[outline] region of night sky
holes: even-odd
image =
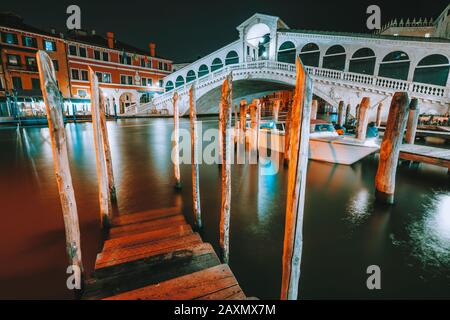
[[[176,62],[187,62],[209,53],[238,38],[237,26],[256,12],[278,16],[290,27],[300,29],[358,32],[366,32],[367,6],[371,4],[380,5],[383,24],[395,17],[431,17],[436,18],[449,2],[449,0],[429,0],[415,1],[393,0],[389,1],[367,0],[307,0],[242,0],[238,1],[214,0],[188,0],[184,1],[158,0],[137,1],[131,0],[109,1],[90,0],[86,1],[14,0],[4,1],[0,6],[0,11],[12,11],[22,16],[28,24],[48,30],[53,27],[60,31],[65,31],[67,5],[74,4],[80,5],[82,16],[81,21],[83,29],[96,30],[97,34],[103,34],[108,31],[113,31],[118,39],[147,50],[149,42],[156,42],[158,55],[172,59]]]

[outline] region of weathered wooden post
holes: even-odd
[[[273,115],[273,120],[276,122],[278,122],[279,116],[279,112],[281,101],[280,99],[276,99],[273,105],[272,113]]]
[[[231,114],[232,92],[232,74],[230,73],[227,77],[222,86],[222,96],[221,100],[222,116],[222,123],[220,135],[222,136],[223,143],[222,150],[222,172],[221,179],[222,183],[221,200],[220,227],[220,246],[222,259],[224,263],[228,263],[229,259],[229,238],[230,216],[231,194],[231,161],[230,138],[229,134],[231,126]]]
[[[81,249],[79,224],[76,201],[72,181],[68,157],[67,146],[65,131],[62,112],[62,101],[56,81],[55,71],[50,57],[44,52],[39,50],[36,55],[40,79],[40,83],[46,108],[54,165],[56,179],[61,205],[65,227],[66,245],[66,250],[69,260],[70,265],[78,267],[83,278],[83,269]]]
[[[294,106],[288,106],[288,109],[286,117],[285,125],[285,129],[284,148],[284,166],[288,166],[290,157],[290,131],[292,119],[292,107]]]
[[[218,124],[218,130],[219,134],[218,139],[218,151],[219,149],[218,156],[218,162],[219,168],[222,164],[222,156],[223,142],[221,133],[222,131],[222,122],[223,112],[221,104],[219,104]]]
[[[240,103],[240,142],[245,144],[246,140],[246,121],[247,109],[246,104],[247,104],[246,100],[241,100]]]
[[[358,122],[359,117],[360,105],[361,104],[357,104],[355,111],[355,118]]]
[[[257,114],[257,105],[255,100],[253,100],[249,106],[250,116],[250,125],[251,133],[250,146],[250,150],[254,150],[256,147],[256,143],[257,137],[256,139]]]
[[[116,200],[116,191],[114,179],[112,159],[108,133],[106,121],[106,117],[104,97],[101,88],[99,92],[100,101],[99,105],[100,111],[100,121],[104,151],[106,163],[108,180],[108,188],[110,195],[110,200]]]
[[[104,142],[102,137],[100,108],[100,94],[97,77],[94,71],[89,66],[90,82],[91,110],[96,160],[97,173],[99,189],[99,199],[101,222],[104,227],[108,227],[111,216],[111,208],[110,195],[108,183],[108,179],[107,166],[105,156],[105,149]]]
[[[370,98],[366,97],[363,97],[363,98],[360,105],[359,104],[359,109],[357,121],[357,126],[356,131],[355,138],[361,140],[365,140],[366,138],[369,115],[370,103]]]
[[[420,111],[418,105],[418,99],[416,98],[412,98],[409,107],[409,112],[406,129],[405,139],[405,143],[410,144],[414,144],[415,140],[418,122]]]
[[[313,99],[312,101],[311,110],[311,120],[315,120],[317,118],[318,106],[318,101],[317,99]]]
[[[343,115],[344,109],[344,102],[342,101],[340,101],[338,107],[338,120],[337,124],[340,126],[343,126],[344,124],[344,113]]]
[[[239,130],[239,122],[238,113],[237,109],[238,109],[237,105],[234,105],[234,131],[233,129],[234,135],[234,143],[236,143],[238,142]]]
[[[193,203],[194,219],[195,225],[197,229],[201,229],[202,226],[201,211],[200,190],[199,185],[199,171],[198,158],[197,156],[199,151],[198,148],[197,123],[196,109],[195,90],[194,85],[192,85],[189,91],[190,113],[191,144],[191,152],[192,174],[192,183]]]
[[[379,127],[381,126],[381,116],[382,112],[383,104],[381,101],[378,105],[377,109],[376,120],[376,126]]]
[[[257,156],[259,155],[260,141],[260,128],[261,114],[262,104],[260,100],[258,99],[256,102],[256,148]]]
[[[179,166],[179,145],[178,147],[179,139],[179,113],[177,103],[178,97],[178,93],[174,91],[173,98],[173,110],[174,128],[172,138],[172,144],[173,148],[172,153],[172,160],[174,165],[175,189],[181,189],[180,167]]]
[[[290,149],[291,154],[289,163],[285,231],[283,253],[283,267],[281,297],[282,300],[296,300],[298,295],[298,286],[300,275],[302,245],[303,239],[302,234],[304,205],[308,156],[311,102],[312,98],[312,81],[305,71],[298,57],[296,60],[297,70],[295,94],[292,109],[292,123],[290,139],[291,148]]]
[[[376,194],[377,201],[388,204],[394,204],[395,179],[399,155],[407,120],[409,99],[407,92],[396,92],[392,99],[385,131],[380,150],[379,163],[375,180]]]
[[[350,115],[351,105],[349,104],[347,104],[345,116],[345,125],[348,125],[349,123]]]

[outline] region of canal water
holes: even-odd
[[[386,207],[374,204],[374,178],[377,166],[376,155],[351,166],[343,166],[310,161],[308,166],[302,268],[299,292],[302,299],[323,298],[341,299],[350,298],[450,298],[450,181],[444,169],[425,165],[416,168],[398,167],[395,206]],[[65,288],[67,263],[63,222],[54,174],[49,134],[47,127],[29,127],[21,129],[0,127],[0,298],[44,298],[71,299],[73,295]],[[281,167],[277,175],[262,175],[259,165],[232,165],[232,188],[230,262],[233,271],[247,295],[266,299],[279,297],[287,178],[287,169]],[[178,193],[173,188],[170,138],[173,126],[171,119],[131,119],[108,122],[108,126],[118,195],[118,214],[179,205],[191,223],[192,217],[190,165],[181,165],[182,191]],[[88,275],[91,271],[101,243],[95,160],[91,123],[66,124],[70,162],[81,226],[83,259]],[[203,238],[218,248],[218,236],[220,201],[220,171],[217,165],[201,164],[200,180],[204,226]],[[381,270],[381,290],[367,290],[367,268],[377,264]],[[203,129],[217,127],[217,121],[203,118]],[[188,129],[188,119],[181,119],[181,127]]]

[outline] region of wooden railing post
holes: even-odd
[[[178,97],[178,93],[174,91],[173,98],[173,113],[174,127],[172,139],[173,148],[172,153],[172,159],[174,166],[175,189],[181,189],[181,182],[179,162],[179,145],[178,147],[179,139],[179,113],[177,103]]]
[[[227,77],[222,86],[222,96],[221,101],[222,117],[221,119],[222,123],[220,135],[222,136],[223,145],[222,146],[222,162],[221,181],[222,183],[221,198],[220,227],[220,246],[222,259],[224,263],[228,263],[229,259],[229,238],[230,216],[231,194],[231,161],[230,138],[229,134],[231,126],[231,115],[232,93],[232,74],[230,73]]]
[[[92,118],[94,141],[98,182],[99,188],[99,200],[101,221],[103,226],[108,228],[111,216],[111,208],[110,195],[108,183],[108,179],[107,166],[105,156],[105,151],[104,141],[102,137],[101,120],[100,94],[97,77],[94,71],[89,66],[90,82],[91,110]]]
[[[359,104],[359,109],[357,121],[357,125],[355,138],[361,140],[366,140],[368,122],[369,116],[370,103],[370,99],[367,97],[363,97],[363,98],[360,105]]]
[[[189,91],[190,113],[191,140],[191,152],[192,174],[192,183],[193,203],[194,219],[195,225],[197,229],[202,229],[201,206],[200,195],[199,178],[198,151],[199,153],[198,147],[197,124],[196,108],[195,91],[194,85],[192,85]]]
[[[69,260],[70,265],[78,267],[83,280],[83,269],[80,238],[79,222],[76,201],[72,181],[68,157],[67,144],[62,112],[62,101],[56,81],[55,71],[50,57],[44,51],[38,51],[36,55],[41,87],[46,109],[55,173],[65,228],[66,246],[66,250]]]
[[[381,101],[378,105],[377,109],[376,120],[376,126],[379,127],[381,126],[381,116],[382,112],[383,104]]]
[[[414,144],[415,140],[418,122],[420,111],[418,105],[418,99],[416,98],[412,98],[409,107],[409,112],[406,129],[405,139],[405,143],[410,144]]]
[[[409,99],[407,92],[396,92],[392,99],[385,131],[380,150],[379,163],[375,180],[376,194],[377,201],[388,204],[394,204],[395,179],[399,155],[407,120]]]
[[[307,169],[310,125],[310,118],[312,94],[312,80],[305,71],[298,57],[296,63],[297,67],[296,86],[294,100],[292,107],[292,124],[289,144],[291,144],[290,152],[291,154],[289,162],[286,213],[285,233],[283,251],[283,264],[281,298],[283,300],[296,300],[298,296],[298,287],[300,275],[301,256],[303,237],[302,232]]]
[[[344,124],[344,113],[343,115],[344,109],[344,102],[342,101],[340,101],[338,107],[338,120],[337,124],[340,126],[343,126]]]

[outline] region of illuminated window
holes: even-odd
[[[53,41],[48,40],[44,40],[44,49],[47,51],[56,51],[56,43]]]
[[[107,83],[111,83],[111,74],[109,73],[103,73],[103,82]]]
[[[20,64],[20,56],[18,55],[14,55],[10,54],[8,55],[7,56],[8,64],[14,66],[19,66]]]
[[[22,39],[22,44],[25,46],[30,47],[37,48],[37,43],[36,38],[35,38],[28,36],[23,36]]]
[[[18,44],[18,42],[17,35],[13,33],[2,33],[2,40],[4,43],[11,44]]]

